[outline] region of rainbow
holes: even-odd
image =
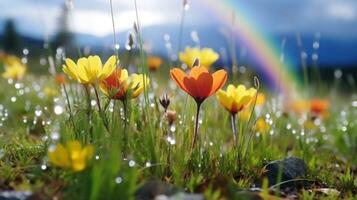
[[[258,66],[266,77],[267,77],[269,82],[285,96],[290,97],[297,90],[300,85],[299,79],[297,75],[294,71],[294,68],[286,58],[282,63],[280,49],[276,47],[280,45],[276,45],[273,41],[262,34],[258,27],[257,22],[253,23],[252,21],[253,17],[250,17],[245,6],[238,0],[201,0],[201,3],[214,13],[222,22],[227,24],[227,26],[231,27],[234,33],[246,46],[251,54],[253,54]],[[236,20],[234,24],[232,24],[232,12],[234,12]]]

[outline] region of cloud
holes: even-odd
[[[335,4],[328,5],[326,10],[327,12],[327,16],[333,19],[348,21],[352,21],[356,19],[356,7],[350,5],[345,3],[333,3]]]
[[[96,10],[76,10],[73,13],[72,23],[71,27],[72,31],[79,33],[83,33],[90,34],[101,37],[111,34],[113,32],[113,28],[112,19],[110,13],[104,11]],[[146,10],[142,10],[140,13],[140,19],[141,27],[145,27],[162,24],[165,24],[174,19],[169,17],[165,17],[165,12],[155,12]],[[135,11],[123,11],[125,12],[115,13],[115,27],[117,32],[127,31],[133,28],[134,21],[136,21]]]

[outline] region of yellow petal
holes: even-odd
[[[222,106],[226,108],[229,111],[233,110],[232,109],[232,104],[233,100],[231,96],[230,98],[224,90],[219,90],[217,93],[217,97]]]
[[[53,151],[49,151],[48,153],[49,161],[53,164],[57,166],[66,168],[70,166],[70,161],[68,153],[64,146],[61,144],[57,144],[55,150]]]
[[[100,57],[96,55],[94,56],[89,56],[87,60],[88,60],[87,73],[87,74],[89,78],[90,83],[94,83],[98,81],[98,78],[101,72],[102,68],[102,63]]]
[[[119,83],[121,83],[127,80],[129,76],[128,75],[128,71],[125,69],[121,69],[121,71],[119,79]]]
[[[115,55],[112,56],[108,59],[104,65],[104,66],[99,76],[99,79],[102,80],[106,78],[112,74],[116,67],[117,60]]]
[[[89,71],[88,62],[87,58],[80,58],[77,62],[77,70],[76,70],[78,75],[78,79],[79,79],[81,83],[86,84],[90,82],[90,77],[88,76],[89,72],[87,71]]]
[[[227,95],[233,97],[235,97],[236,93],[235,94],[236,88],[234,85],[230,84],[227,86]]]
[[[64,72],[68,75],[74,80],[78,81],[78,74],[76,70],[77,67],[75,63],[71,59],[67,58],[65,61],[65,65],[63,65],[63,68],[62,68]]]
[[[72,141],[68,142],[67,146],[69,154],[70,154],[70,157],[72,161],[78,159],[80,156],[80,152],[81,154],[82,147],[79,141],[75,140],[76,141]]]

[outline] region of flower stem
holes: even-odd
[[[93,130],[92,121],[91,104],[90,91],[88,85],[83,85],[84,87],[87,99],[87,116],[89,124],[90,130],[89,128],[90,136],[89,142],[91,142],[93,139]]]
[[[67,102],[68,109],[70,117],[70,120],[75,131],[76,131],[76,129],[75,124],[73,120],[73,116],[71,107],[69,98],[67,90],[65,86],[65,84],[62,84],[65,94]]]
[[[236,113],[231,113],[231,125],[233,133],[234,143],[235,146],[237,146],[238,142],[238,137],[237,133],[236,122],[235,123],[236,119]]]
[[[197,107],[196,114],[195,123],[194,136],[192,146],[192,151],[195,147],[198,139],[199,121],[199,116],[201,104],[203,102],[197,102]]]
[[[95,85],[93,85],[93,86],[95,93],[97,103],[98,107],[98,111],[101,118],[105,127],[108,132],[109,133],[110,133],[109,126],[109,124],[105,115],[104,111],[102,110],[100,101],[97,89]]]
[[[125,157],[127,153],[128,139],[128,131],[129,121],[128,110],[127,99],[123,99],[125,100],[122,100],[124,113],[124,131],[123,140],[124,144],[123,153],[124,157]]]

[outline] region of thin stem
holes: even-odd
[[[195,122],[194,137],[192,145],[192,151],[195,147],[198,139],[199,123],[199,116],[201,104],[203,102],[197,102],[197,106],[196,115]]]
[[[178,46],[177,53],[179,53],[181,51],[182,45],[183,32],[185,19],[185,15],[186,11],[185,9],[185,5],[183,5],[181,16],[180,26],[178,40]]]
[[[156,162],[155,145],[155,137],[152,123],[150,119],[151,116],[149,112],[149,101],[148,86],[148,82],[147,77],[149,77],[148,67],[146,62],[145,59],[145,55],[143,47],[143,43],[141,35],[141,27],[139,17],[139,13],[137,4],[137,0],[134,0],[135,11],[136,15],[137,27],[137,35],[139,43],[140,51],[140,55],[142,66],[142,73],[144,74],[143,78],[144,98],[145,105],[143,106],[145,110],[145,118],[147,122],[148,128],[150,135],[150,141],[149,141],[151,148],[150,147],[151,154],[151,158],[152,162]]]
[[[109,134],[110,132],[108,122],[106,117],[101,107],[101,105],[99,97],[98,92],[95,85],[92,85],[94,89],[97,103],[98,107],[98,111],[101,118],[105,127],[108,132]]]
[[[92,85],[94,89],[97,103],[98,107],[98,111],[101,112],[102,112],[100,101],[98,93],[96,88],[95,85]]]
[[[113,7],[112,0],[110,0],[110,6],[111,14],[112,22],[113,34],[114,48],[116,53],[116,57],[117,59],[115,60],[118,60],[119,56],[119,49],[115,46],[117,46],[117,41],[116,37],[115,24],[114,16]]]
[[[90,142],[93,138],[93,134],[92,119],[91,108],[91,104],[90,91],[88,85],[82,85],[84,86],[87,99],[87,118],[89,123],[90,131]]]
[[[70,117],[70,120],[75,131],[76,133],[76,129],[75,124],[73,120],[73,116],[71,107],[69,98],[67,90],[65,86],[65,84],[62,84],[65,94],[68,108],[69,113]]]
[[[110,123],[114,124],[115,116],[115,112],[116,102],[117,101],[113,100],[113,107],[112,118],[112,122]],[[120,116],[120,115],[119,114],[119,116]]]
[[[238,138],[236,126],[235,120],[236,122],[236,113],[231,113],[231,126],[232,128],[234,141],[234,145],[236,146],[238,141]]]
[[[124,114],[124,131],[123,140],[124,144],[123,153],[124,157],[126,156],[128,143],[128,131],[129,121],[128,117],[129,119],[128,112],[128,107],[127,103],[128,103],[126,99],[124,99],[123,101],[122,99]]]

